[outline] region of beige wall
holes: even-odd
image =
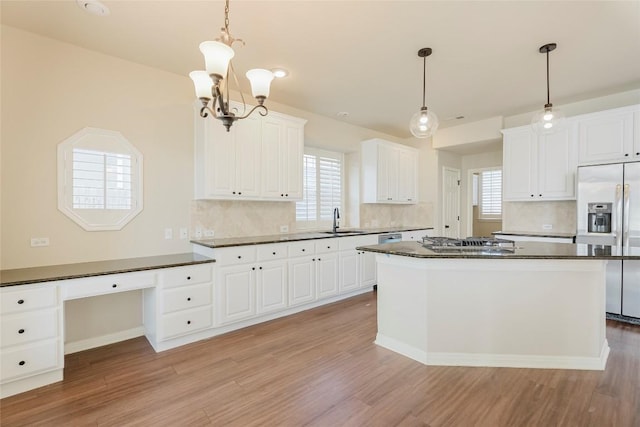
[[[1,263],[3,269],[152,255],[191,251],[187,240],[164,240],[164,227],[172,227],[177,238],[179,227],[188,227],[193,186],[193,121],[191,87],[187,78],[128,62],[4,26],[1,30],[2,75],[1,120],[2,180]],[[86,126],[119,131],[144,155],[144,210],[120,231],[87,232],[57,210],[56,156],[57,145],[66,138]],[[30,237],[49,237],[51,246],[35,248],[30,247]]]
[[[471,236],[479,236],[476,225],[472,226],[469,220],[472,215],[470,211],[472,194],[471,187],[472,172],[487,168],[502,166],[503,161],[502,154],[502,150],[478,154],[468,155],[462,156],[461,193],[461,233],[462,237]],[[482,225],[480,231],[486,233],[489,229],[495,227],[496,223],[484,224],[490,227],[485,229]],[[485,221],[480,222],[485,223]]]

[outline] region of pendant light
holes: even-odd
[[[549,53],[557,48],[557,43],[550,43],[544,45],[539,48],[539,52],[546,54],[547,102],[542,110],[540,110],[533,115],[531,122],[531,126],[536,133],[542,134],[554,132],[563,127],[565,117],[563,112],[559,109],[554,107],[550,101],[549,78]]]
[[[426,57],[432,54],[432,48],[423,48],[418,51],[418,57],[423,58],[423,100],[421,109],[413,115],[410,121],[410,130],[413,135],[418,138],[427,138],[433,136],[438,128],[439,122],[437,115],[428,109],[425,102],[426,82]]]

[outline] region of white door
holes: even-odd
[[[460,238],[460,229],[459,225],[460,221],[460,170],[451,168],[444,167],[443,170],[443,221],[442,226],[443,232],[443,236],[447,237],[456,238]]]

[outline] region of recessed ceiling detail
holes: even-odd
[[[76,0],[77,5],[83,10],[88,13],[93,15],[100,16],[106,16],[110,15],[110,11],[108,7],[98,0]]]

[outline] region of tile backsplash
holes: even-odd
[[[202,239],[207,237],[203,234],[207,230],[213,230],[215,238],[238,237],[280,234],[280,226],[287,225],[289,233],[296,232],[295,202],[236,201],[214,200],[193,200],[191,204],[191,225],[190,236],[195,239],[197,229],[203,231]],[[360,204],[360,224],[343,224],[343,226],[353,227],[370,228],[402,226],[433,226],[433,203],[421,203],[416,205]]]
[[[549,202],[503,202],[503,231],[518,232],[543,232],[576,233],[576,201],[551,201]],[[545,230],[543,227],[544,223],[552,226],[552,230]]]

